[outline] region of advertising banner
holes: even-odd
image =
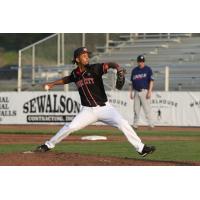
[[[81,108],[80,98],[78,92],[55,92],[52,91],[48,92],[4,92],[0,93],[0,124],[62,124],[71,122],[74,117],[80,112]],[[160,126],[200,126],[200,92],[153,92],[151,100],[152,115],[155,125]],[[129,91],[114,91],[112,92],[107,92],[108,100],[130,124],[133,124],[134,115],[133,112],[133,107],[134,101],[129,98]],[[140,125],[148,125],[142,108],[141,110],[140,121]]]
[[[176,126],[200,126],[200,93],[198,92],[154,92],[151,99],[151,103],[152,113],[154,120],[155,125]],[[144,112],[141,117],[142,121],[141,124],[145,123],[145,121]]]
[[[81,105],[80,98],[78,92],[54,92],[49,92],[4,92],[0,93],[0,124],[62,124],[66,123],[71,122],[74,117],[79,113],[81,109]],[[129,102],[126,91],[123,95],[119,92],[111,92],[107,93],[109,101],[113,106],[117,108],[122,115],[128,120],[128,118],[133,119],[133,113],[129,114],[129,107],[132,107],[131,103],[134,103],[130,101]]]

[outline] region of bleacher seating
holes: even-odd
[[[157,39],[154,34],[149,38],[147,34],[145,40],[142,36],[136,39],[130,39],[130,34],[125,34],[122,40],[110,41],[112,45],[106,50],[106,46],[96,46],[96,52],[93,53],[94,56],[91,59],[91,63],[98,62],[116,62],[122,66],[125,67],[127,72],[126,77],[126,82],[124,90],[128,90],[129,83],[131,71],[133,67],[137,65],[136,59],[139,54],[144,54],[146,58],[146,64],[152,67],[154,73],[155,79],[155,90],[164,91],[164,79],[165,67],[169,65],[170,71],[170,82],[169,89],[172,91],[180,90],[185,91],[198,91],[200,83],[200,37],[190,37],[190,34],[175,34],[168,38],[169,37],[160,38],[160,35],[157,35]],[[104,77],[105,89],[108,90],[113,89],[115,84],[115,75],[112,71],[108,71],[110,72]],[[74,66],[68,65],[67,66],[59,67],[61,71],[67,68],[70,72]],[[69,86],[69,90],[76,90],[75,85],[71,84]],[[57,71],[57,67],[53,68],[51,67],[50,73],[54,73]],[[59,87],[54,90],[61,90]],[[58,73],[58,77],[60,76]]]
[[[98,62],[110,62],[108,61],[116,62],[125,67],[127,71],[127,81],[130,77],[130,74],[132,67],[137,65],[136,59],[139,54],[144,54],[146,58],[146,64],[151,66],[156,75],[155,90],[164,90],[164,68],[169,65],[170,71],[170,90],[177,90],[194,91],[199,90],[200,78],[200,37],[191,37],[191,34],[180,34],[174,34],[170,35],[170,39],[167,34],[164,38],[158,34],[154,34],[149,35],[141,36],[137,38],[131,38],[128,34],[119,36],[123,39],[120,43],[119,40],[117,45],[111,48],[103,53],[98,54],[93,61]],[[129,88],[126,85],[125,89]]]
[[[93,52],[91,60],[91,63],[98,62],[116,62],[126,68],[127,73],[126,76],[126,82],[124,90],[128,90],[129,82],[132,68],[137,65],[136,59],[139,54],[144,54],[146,58],[146,64],[152,67],[155,78],[155,90],[164,91],[165,67],[169,65],[170,73],[169,89],[172,91],[178,90],[187,91],[198,91],[200,83],[200,35],[187,33],[153,33],[149,34],[111,33],[109,35],[109,42],[105,44],[105,37],[97,36],[101,34],[92,35],[92,37],[86,38],[86,41],[92,41],[88,47]],[[37,52],[37,62],[35,67],[36,85],[32,84],[32,72],[31,61],[29,53],[33,51],[27,51],[27,56],[24,52],[24,57],[29,63],[23,65],[23,71],[22,75],[23,81],[23,90],[38,91],[42,90],[41,83],[57,79],[62,76],[61,72],[67,69],[70,73],[74,66],[71,65],[71,56],[73,51],[79,44],[79,39],[81,42],[81,35],[70,34],[66,36],[67,43],[65,48],[66,56],[68,56],[65,60],[65,64],[61,66],[57,66],[55,60],[51,65],[50,59],[44,59],[42,63],[40,62],[44,55],[41,55],[44,51]],[[104,76],[105,89],[108,90],[113,89],[115,84],[115,73],[110,69],[108,74]],[[11,91],[16,90],[17,84],[16,85],[17,80],[15,78],[13,86],[8,88],[4,87],[10,84],[10,80],[3,80],[1,91],[6,90]],[[77,90],[74,84],[69,84],[69,90]],[[49,48],[43,47],[47,54],[44,54],[49,56]],[[62,90],[64,87],[56,87],[55,90]],[[56,50],[54,56],[56,61],[57,52]],[[77,44],[73,43],[77,40]]]

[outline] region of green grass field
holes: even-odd
[[[137,131],[137,134],[140,136],[176,136],[188,136],[186,137],[195,136],[200,137],[200,131],[195,131],[191,132],[185,131]],[[0,135],[1,133],[6,134],[38,134],[36,135],[50,134],[54,135],[57,130],[60,130],[58,129],[54,129],[36,130],[25,130],[27,129],[21,130],[7,130],[4,129],[0,130]],[[117,130],[99,130],[87,129],[83,129],[81,130],[72,134],[75,135],[106,135],[123,135],[121,134],[123,133],[116,129]]]
[[[144,142],[151,145],[155,145],[157,149],[155,153],[143,159],[153,160],[164,161],[195,161],[199,162],[200,160],[199,151],[200,153],[200,132],[187,132],[179,131],[181,132],[163,131],[141,131],[137,133],[140,136],[159,136],[161,140],[157,141],[153,141]],[[90,142],[62,143],[58,144],[53,151],[86,154],[92,155],[111,156],[126,158],[135,158],[141,159],[133,147],[126,141],[98,142],[92,141],[94,142]],[[34,149],[37,145],[29,144],[11,144],[7,145],[3,143],[0,147],[0,153],[4,153],[19,152],[26,151]],[[73,135],[103,135],[107,136],[116,135],[122,135],[121,131],[105,130],[87,130],[85,129],[78,132],[73,133]],[[8,134],[12,133],[25,134],[53,134],[56,132],[51,130],[35,131],[28,131],[24,130],[20,131],[12,131],[10,130],[6,132]],[[170,136],[171,138],[179,136],[184,137],[190,138],[195,137],[196,140],[192,141],[175,141],[177,140],[168,141],[162,140],[162,136]],[[5,133],[4,131],[0,131],[0,133]]]

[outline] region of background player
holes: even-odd
[[[133,126],[136,130],[138,127],[139,118],[141,107],[142,106],[150,127],[152,128],[154,127],[152,118],[151,113],[150,99],[151,97],[153,86],[153,82],[154,80],[152,71],[150,67],[146,65],[145,64],[145,59],[144,55],[139,55],[137,58],[138,67],[133,68],[131,75],[131,81],[132,83],[130,87],[130,98],[135,100],[134,101],[134,121]],[[134,94],[133,96],[133,92],[134,90]]]
[[[62,128],[48,141],[47,141],[36,149],[36,152],[45,152],[55,147],[56,144],[73,132],[83,128],[95,122],[100,121],[112,126],[116,127],[122,131],[125,135],[130,143],[134,146],[137,152],[143,156],[153,152],[156,148],[153,146],[147,146],[142,143],[141,140],[134,131],[125,119],[119,114],[115,108],[108,103],[103,84],[102,75],[106,73],[109,68],[117,69],[117,74],[123,76],[123,69],[117,64],[113,63],[89,64],[89,60],[88,51],[85,47],[80,47],[74,51],[74,55],[73,62],[77,64],[77,68],[72,71],[70,75],[63,78],[59,80],[49,83],[45,84],[50,89],[56,85],[60,85],[67,84],[73,82],[76,84],[78,91],[80,95],[82,107],[80,113],[74,118],[70,124],[65,124],[63,128]]]

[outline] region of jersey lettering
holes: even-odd
[[[144,74],[140,74],[136,75],[133,76],[133,80],[135,80],[142,79],[147,77],[147,74],[145,72]]]
[[[78,88],[83,87],[83,85],[89,85],[94,84],[94,79],[92,78],[84,78],[84,80],[80,80],[76,82],[77,89]]]
[[[104,105],[107,100],[107,98],[104,87],[103,82],[102,75],[106,73],[108,65],[103,63],[95,63],[97,64],[88,65],[85,71],[81,72],[79,68],[74,69],[71,74],[69,79],[71,80],[69,81],[75,83],[80,95],[82,105],[91,107],[99,105]],[[66,77],[62,79],[68,83],[70,82],[68,81],[66,81]]]

